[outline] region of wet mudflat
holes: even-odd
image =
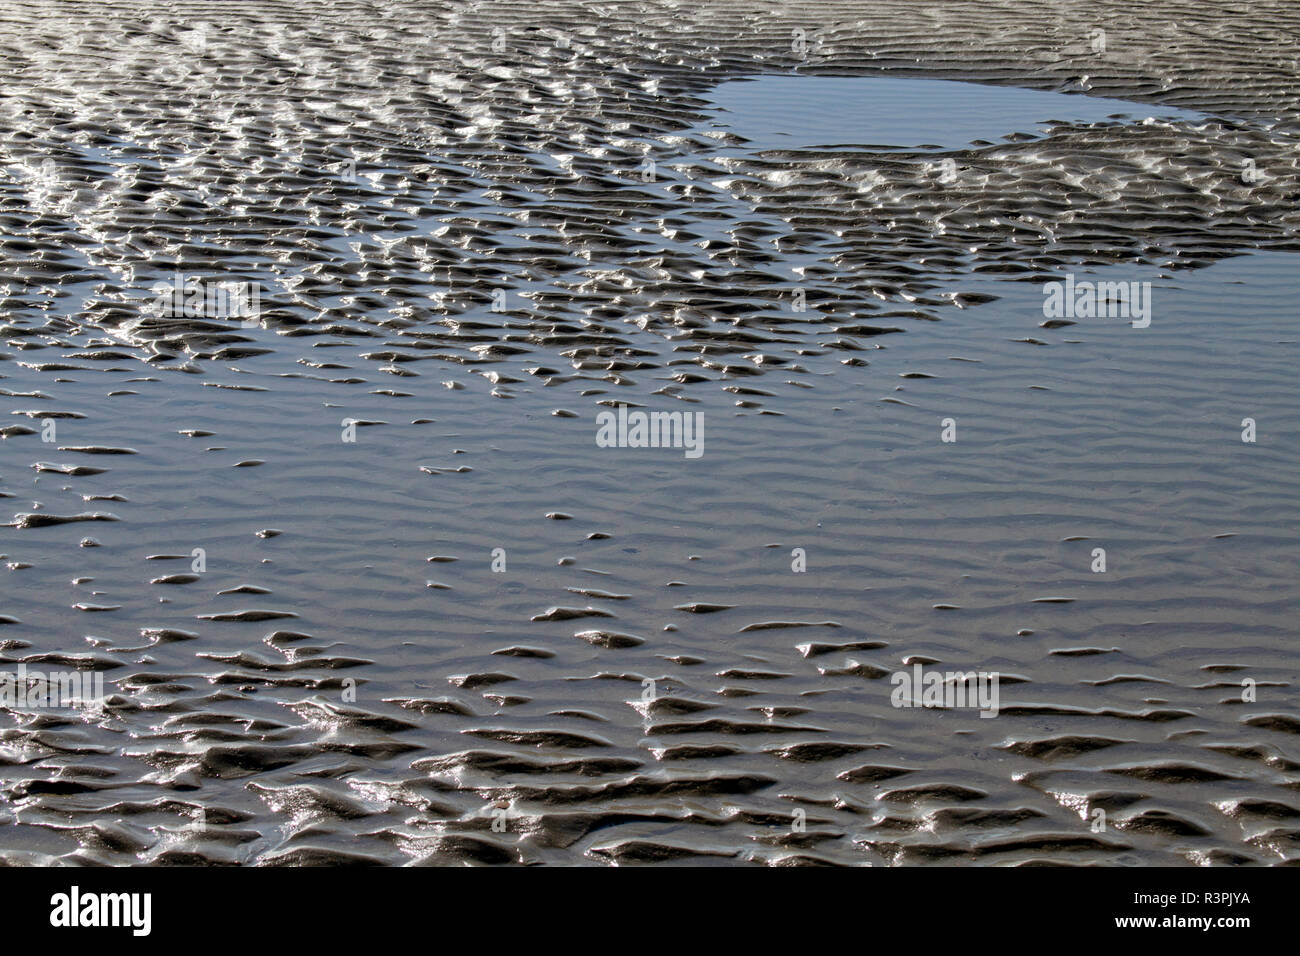
[[[101,711],[7,706],[0,735],[5,858],[12,862],[412,863],[1263,864],[1293,861],[1300,839],[1294,677],[1296,523],[1294,93],[1257,62],[1253,90],[1222,81],[1237,47],[1207,59],[1199,34],[1111,43],[1114,55],[1089,58],[1083,19],[1035,23],[1042,47],[1004,49],[1011,5],[988,4],[937,36],[906,3],[749,15],[738,5],[624,8],[596,21],[572,9],[395,4],[381,25],[346,4],[328,19],[275,3],[210,13],[103,6],[33,24],[28,4],[4,4],[0,34],[15,77],[0,108],[4,275],[0,567],[4,669],[102,671],[109,695]],[[999,714],[892,706],[891,675],[916,666],[1001,674]],[[598,447],[597,414],[619,407],[703,415],[703,450]],[[260,286],[256,320],[166,314],[153,288],[177,273]],[[1044,282],[1145,282],[1151,318],[1045,315]],[[796,85],[836,71],[898,92],[842,96],[864,134],[829,141],[825,94],[809,95],[804,125],[787,126]],[[940,79],[966,87],[1000,124],[931,136],[919,114]],[[1022,85],[1077,107],[996,114]],[[733,98],[765,72],[783,86],[769,106]],[[1282,35],[1254,37],[1252,57],[1294,54]],[[817,53],[791,49],[791,30],[823,26]],[[895,105],[872,130],[871,96]]]

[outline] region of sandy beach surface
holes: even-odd
[[[1295,698],[1300,430],[1296,417],[1300,12],[1293,3],[979,2],[143,2],[0,3],[0,671],[18,678],[0,684],[0,859],[7,863],[238,864],[1155,865],[1276,864],[1300,861],[1300,711]],[[996,716],[969,706],[898,706],[899,674],[998,674]],[[696,423],[695,447],[600,440],[601,413]],[[34,673],[103,677],[96,706],[58,706],[16,691]]]

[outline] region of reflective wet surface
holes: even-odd
[[[1068,123],[1140,122],[1147,118],[1175,119],[1190,123],[1205,122],[1209,117],[1187,110],[1155,107],[1111,98],[940,80],[883,76],[776,75],[739,79],[722,84],[707,97],[718,112],[714,126],[745,139],[745,148],[771,149],[833,145],[914,148],[926,146],[951,149],[1044,133]]]
[[[1294,92],[1262,65],[1294,51],[1283,34],[1254,37],[1255,88],[1227,83],[1201,38],[1186,32],[1081,62],[1089,31],[1066,20],[1030,24],[1055,45],[1028,56],[916,21],[916,4],[825,6],[821,52],[800,58],[789,45],[799,19],[716,4],[585,13],[564,7],[385,4],[388,20],[346,3],[326,17],[290,5],[86,7],[44,18],[3,3],[0,36],[13,76],[0,107],[0,214],[4,221],[0,473],[0,645],[6,670],[102,671],[108,696],[102,710],[8,705],[0,717],[1,852],[9,862],[334,863],[1186,864],[1291,862],[1298,851],[1294,654],[1296,526]],[[891,676],[916,666],[1001,674],[1000,712],[893,707]],[[703,414],[703,450],[597,446],[597,413],[617,408]],[[1044,283],[1147,282],[1151,320],[1046,313]],[[253,320],[170,311],[154,289],[180,274],[203,281],[256,283],[261,307]],[[834,111],[820,91],[789,129],[799,84],[833,82],[860,134],[827,141]],[[986,110],[938,129],[926,68]],[[974,22],[1005,26],[1012,7],[992,4]],[[1029,91],[1072,109],[1011,105]],[[855,101],[848,82],[898,92]]]

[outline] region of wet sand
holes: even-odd
[[[1294,10],[1271,4],[1244,26],[1217,4],[1162,6],[1163,26],[1134,4],[822,4],[756,13],[742,4],[134,4],[0,4],[0,43],[10,76],[0,103],[0,215],[4,222],[0,462],[0,650],[5,668],[102,671],[109,696],[102,711],[13,707],[0,714],[0,854],[8,863],[1097,864],[1280,864],[1300,851],[1295,674],[1297,455],[1294,309],[1297,170]],[[713,91],[745,76],[882,74],[1111,97],[1133,103],[1133,116],[1024,124],[969,146],[809,141],[773,149],[729,131]],[[915,666],[1001,674],[1000,714],[891,706],[891,675]],[[597,446],[597,413],[617,408],[703,413],[705,453]],[[1043,284],[1066,279],[1151,283],[1151,321],[1045,317]],[[151,289],[178,273],[259,284],[257,321],[165,314]]]

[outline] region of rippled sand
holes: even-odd
[[[5,669],[101,671],[109,697],[102,712],[12,707],[0,716],[0,854],[9,863],[245,863],[1269,864],[1300,860],[1300,713],[1295,706],[1297,451],[1294,300],[1298,216],[1296,10],[1290,5],[1165,4],[1095,3],[1003,3],[619,4],[0,3],[0,222],[1,493],[12,517],[0,531],[0,649]],[[955,150],[890,146],[760,149],[717,126],[710,92],[735,78],[789,72],[941,78],[1110,97],[1207,116],[1060,124]],[[890,674],[913,665],[1002,674],[1001,714],[891,707]],[[1042,284],[1068,275],[1152,283],[1153,322],[1044,318]],[[703,413],[705,453],[596,447],[596,413],[618,406]],[[151,290],[179,273],[258,283],[263,309],[255,322],[168,315]]]

